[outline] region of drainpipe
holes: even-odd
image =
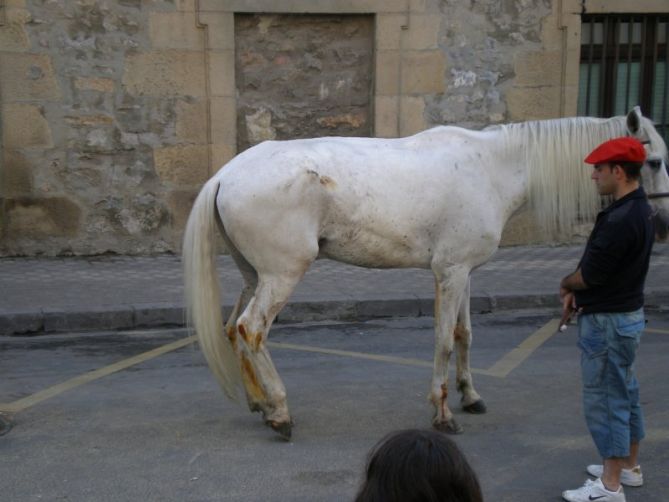
[[[558,28],[561,33],[561,58],[560,87],[561,91],[560,93],[559,116],[564,118],[565,114],[566,102],[566,83],[567,61],[568,35],[568,26],[564,23],[563,10],[563,0],[558,0],[557,7],[558,10],[557,17]]]
[[[205,93],[205,111],[206,131],[207,153],[207,166],[208,178],[214,174],[212,167],[212,142],[211,121],[211,102],[209,53],[210,49],[209,44],[209,32],[208,25],[202,22],[200,18],[201,11],[200,6],[200,0],[195,0],[195,23],[197,28],[204,30],[204,71]]]
[[[404,31],[408,31],[410,27],[410,0],[406,0],[405,15],[405,19],[401,27],[402,32],[400,33],[399,48],[399,61],[398,80],[397,85],[398,93],[396,106],[397,112],[396,137],[401,137],[401,117],[402,87],[403,64],[404,56]]]

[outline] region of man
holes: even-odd
[[[560,281],[560,294],[565,315],[576,309],[580,314],[578,323],[583,385],[583,405],[586,422],[604,465],[589,465],[586,470],[597,480],[587,480],[583,487],[563,492],[563,499],[572,502],[625,502],[625,496],[621,483],[630,486],[641,486],[644,480],[638,463],[639,443],[644,437],[643,417],[639,403],[639,388],[633,365],[644,324],[643,292],[654,236],[652,212],[643,189],[639,183],[641,167],[646,157],[644,146],[634,138],[624,137],[607,141],[590,153],[585,162],[594,165],[592,177],[600,194],[613,196],[613,202],[598,215],[577,270]]]

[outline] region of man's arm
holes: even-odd
[[[588,285],[584,282],[580,267],[575,272],[563,278],[560,284],[561,293],[564,289],[566,294],[566,292],[588,289]]]
[[[575,272],[563,278],[560,284],[560,297],[562,301],[563,307],[562,321],[565,328],[560,327],[560,331],[566,330],[566,325],[572,314],[577,308],[573,291],[578,290],[583,290],[588,288],[588,286],[583,279],[580,267]]]

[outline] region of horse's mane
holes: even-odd
[[[561,240],[572,238],[577,224],[591,222],[601,208],[601,199],[590,177],[592,169],[583,162],[584,157],[597,146],[606,140],[627,134],[625,117],[616,117],[609,119],[601,119],[578,117],[561,119],[529,122],[505,125],[500,127],[506,146],[517,151],[520,145],[524,147],[525,160],[528,167],[528,192],[529,207],[546,238]]]

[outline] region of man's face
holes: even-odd
[[[610,164],[599,164],[594,166],[591,178],[593,181],[594,179],[599,195],[611,195],[615,193],[618,185],[618,180],[617,171],[621,169],[620,167],[616,167]]]

